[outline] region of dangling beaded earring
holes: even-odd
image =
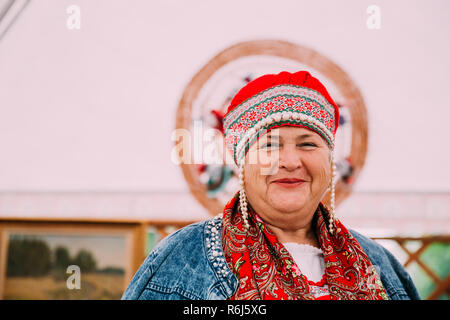
[[[242,215],[243,219],[243,223],[247,231],[248,229],[249,231],[248,215],[247,206],[247,202],[244,185],[244,162],[243,160],[240,164],[239,169],[239,180],[240,188],[239,192],[240,202],[240,208]]]
[[[331,178],[330,185],[331,191],[330,189],[331,195],[330,200],[329,221],[329,228],[330,234],[334,235],[334,231],[333,227],[334,223],[335,207],[335,193],[336,173],[336,167],[334,153],[334,148],[331,152]]]

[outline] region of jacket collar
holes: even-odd
[[[227,297],[231,297],[236,290],[239,282],[238,280],[230,269],[224,257],[222,243],[222,220],[221,215],[219,215],[205,223],[204,230],[204,247],[207,258],[213,270],[218,281],[226,293]]]

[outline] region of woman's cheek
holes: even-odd
[[[311,163],[314,163],[310,171],[312,176],[314,191],[322,193],[323,191],[327,189],[329,183],[330,177],[330,170],[328,162],[325,162],[321,159],[314,159],[316,160]]]
[[[262,177],[263,176],[259,175],[259,170],[258,166],[253,164],[248,164],[244,169],[244,173],[245,189],[250,191],[251,194],[256,193],[254,194],[261,192],[263,189]]]

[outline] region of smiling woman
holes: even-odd
[[[123,295],[123,299],[241,299],[318,300],[329,299],[369,300],[402,299],[420,299],[410,277],[394,257],[385,249],[371,240],[345,227],[334,215],[335,170],[334,155],[335,136],[338,125],[339,110],[323,85],[305,70],[294,73],[267,74],[250,82],[233,97],[223,120],[225,141],[239,170],[240,189],[227,204],[221,214],[215,218],[185,227],[163,240],[148,256]],[[330,209],[321,202],[328,190],[331,195]]]
[[[257,158],[264,159],[269,158],[273,160],[269,174],[264,174],[265,162],[257,162],[253,164],[247,161],[244,167],[245,173],[245,188],[248,199],[254,209],[272,230],[280,241],[290,241],[308,244],[319,247],[317,240],[310,228],[312,217],[319,203],[329,188],[331,171],[331,151],[322,137],[318,134],[306,128],[295,126],[284,126],[273,130],[261,138],[249,150],[246,158],[256,157],[251,154],[258,153]]]

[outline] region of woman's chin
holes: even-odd
[[[274,195],[270,197],[270,203],[274,209],[275,209],[281,212],[292,212],[297,211],[303,208],[306,203],[305,198],[305,197],[300,194],[286,194],[278,195],[274,194]]]

